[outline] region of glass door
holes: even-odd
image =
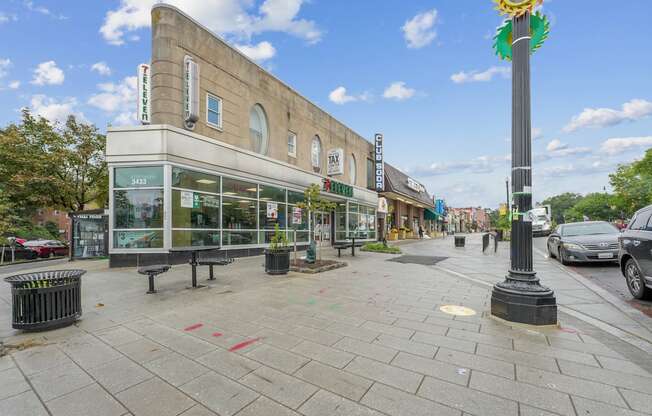
[[[315,242],[330,242],[331,238],[331,217],[330,213],[321,212],[317,212],[315,215],[314,238]]]

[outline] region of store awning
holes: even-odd
[[[424,211],[424,219],[427,220],[438,220],[441,218],[440,214],[436,213],[435,211],[431,209],[426,207]]]

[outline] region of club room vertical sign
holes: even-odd
[[[374,157],[375,175],[374,173],[375,181],[375,188],[377,192],[384,192],[384,174],[383,151],[383,134],[375,134],[374,143]]]
[[[137,113],[138,121],[142,124],[150,124],[151,120],[151,115],[150,96],[151,90],[150,83],[151,79],[150,72],[150,65],[146,64],[140,64],[138,67],[138,100]]]
[[[199,118],[199,65],[189,56],[184,56],[184,90],[184,121],[187,128],[192,130]]]

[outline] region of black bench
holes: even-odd
[[[217,257],[207,256],[205,257],[200,257],[197,263],[203,266],[209,266],[209,280],[215,280],[213,266],[225,266],[234,262],[234,258],[222,257]]]
[[[154,286],[154,277],[159,275],[168,271],[172,267],[169,265],[152,265],[148,266],[138,267],[138,273],[144,275],[148,276],[149,283],[149,287],[148,294],[156,293]]]
[[[355,239],[354,237],[351,241],[336,243],[332,247],[338,250],[338,257],[341,257],[341,250],[351,248],[352,252],[351,251],[352,256],[355,256],[355,248],[357,247],[359,248],[363,246],[363,243],[359,242],[356,243]]]

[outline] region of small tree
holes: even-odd
[[[296,204],[299,208],[307,210],[308,212],[309,221],[313,224],[315,224],[315,212],[331,212],[335,207],[335,203],[326,200],[321,197],[321,190],[319,184],[311,184],[304,192],[304,200]],[[312,232],[311,231],[309,238],[311,246],[315,245]],[[320,245],[322,239],[320,237]]]

